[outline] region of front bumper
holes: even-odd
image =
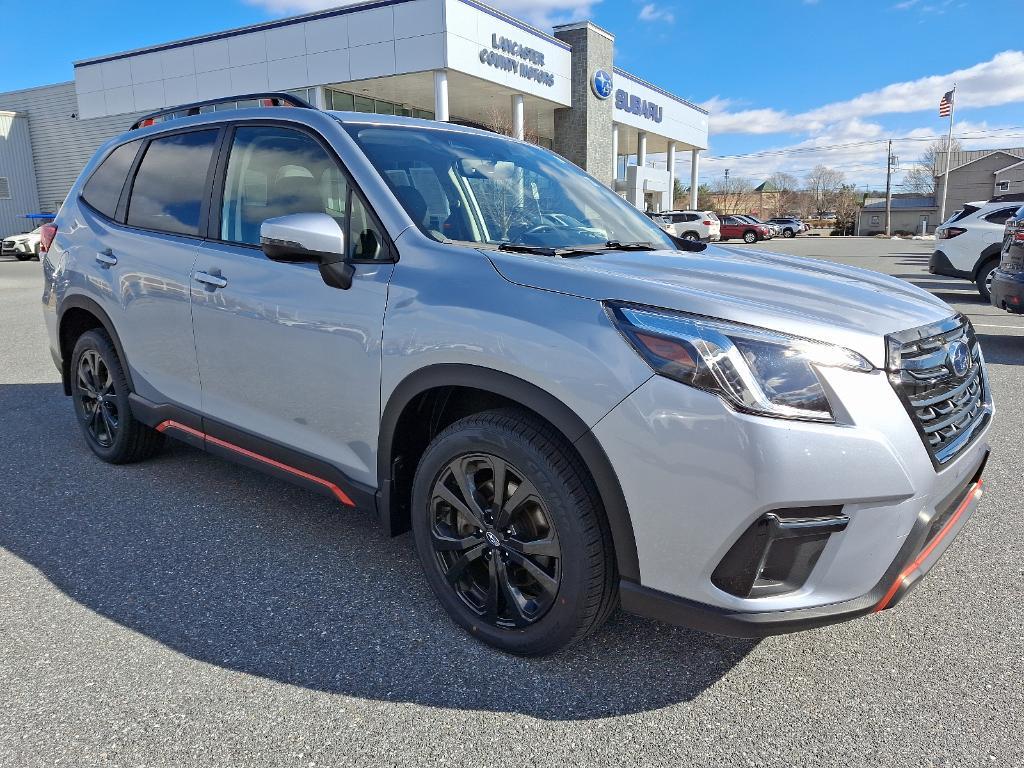
[[[655,375],[593,428],[621,482],[636,540],[640,580],[620,582],[621,603],[626,610],[698,629],[736,636],[759,636],[788,632],[844,620],[894,605],[931,568],[963,526],[978,503],[981,473],[988,455],[987,426],[956,457],[936,471],[918,433],[883,372],[869,374],[831,369],[823,375],[841,408],[835,425],[793,422],[743,415],[730,410],[716,397]],[[794,589],[741,597],[717,587],[712,575],[748,529],[767,513],[786,508],[822,508],[839,508],[850,521],[841,532],[832,533],[804,579]]]
[[[992,274],[992,281],[990,291],[992,305],[1012,313],[1024,313],[1024,272],[1009,273],[997,268]]]
[[[973,280],[973,274],[969,272],[957,269],[953,266],[948,257],[942,250],[935,250],[930,258],[929,267],[929,272],[933,274],[959,278],[969,280]]]

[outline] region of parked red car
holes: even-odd
[[[766,225],[748,223],[734,216],[720,216],[721,228],[720,241],[725,241],[731,239],[741,239],[748,244],[769,238],[770,230]]]

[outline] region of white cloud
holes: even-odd
[[[661,21],[670,24],[674,23],[675,19],[674,14],[670,9],[658,6],[653,3],[647,3],[641,9],[639,13],[639,19],[646,22],[654,22]]]
[[[819,163],[844,172],[848,182],[861,186],[868,183],[874,190],[884,186],[887,140],[892,134],[901,137],[894,142],[894,153],[899,159],[900,166],[893,180],[899,185],[905,171],[916,163],[927,146],[941,133],[934,126],[892,130],[875,123],[855,118],[826,126],[814,137],[795,143],[764,148],[751,156],[725,157],[704,157],[701,162],[702,177],[709,182],[720,178],[727,167],[732,177],[748,178],[758,183],[779,171],[802,177]],[[1024,139],[1019,128],[991,125],[986,122],[956,121],[954,131],[965,149],[977,149],[1024,146]]]
[[[489,4],[544,29],[560,23],[589,18],[592,14],[592,8],[602,0],[488,0]],[[248,4],[263,8],[273,14],[298,14],[355,4],[366,0],[245,0]]]
[[[987,107],[1024,101],[1024,51],[1005,51],[984,62],[946,74],[929,76],[910,81],[895,83],[878,90],[862,94],[849,100],[827,104],[815,109],[795,114],[769,108],[711,112],[711,131],[716,134],[731,133],[762,134],[788,132],[808,133],[821,131],[824,126],[840,120],[937,109],[939,97],[957,82],[956,107]],[[716,98],[710,103],[729,104]]]

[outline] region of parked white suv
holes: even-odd
[[[0,241],[0,256],[12,256],[21,261],[39,257],[40,227],[28,233],[9,236]]]
[[[720,238],[720,222],[716,214],[710,211],[670,211],[659,215],[657,221],[664,231],[676,237],[692,241],[717,242]]]
[[[1024,199],[1024,195],[1014,194],[995,197],[990,200],[966,203],[961,210],[936,229],[936,248],[930,260],[929,271],[934,274],[960,278],[975,282],[983,300],[989,302],[992,272],[999,264],[1004,228],[1007,220],[1012,218]]]

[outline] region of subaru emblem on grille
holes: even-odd
[[[959,377],[965,376],[971,367],[971,355],[967,344],[962,341],[958,340],[953,342],[949,345],[947,354],[950,366],[954,374]]]

